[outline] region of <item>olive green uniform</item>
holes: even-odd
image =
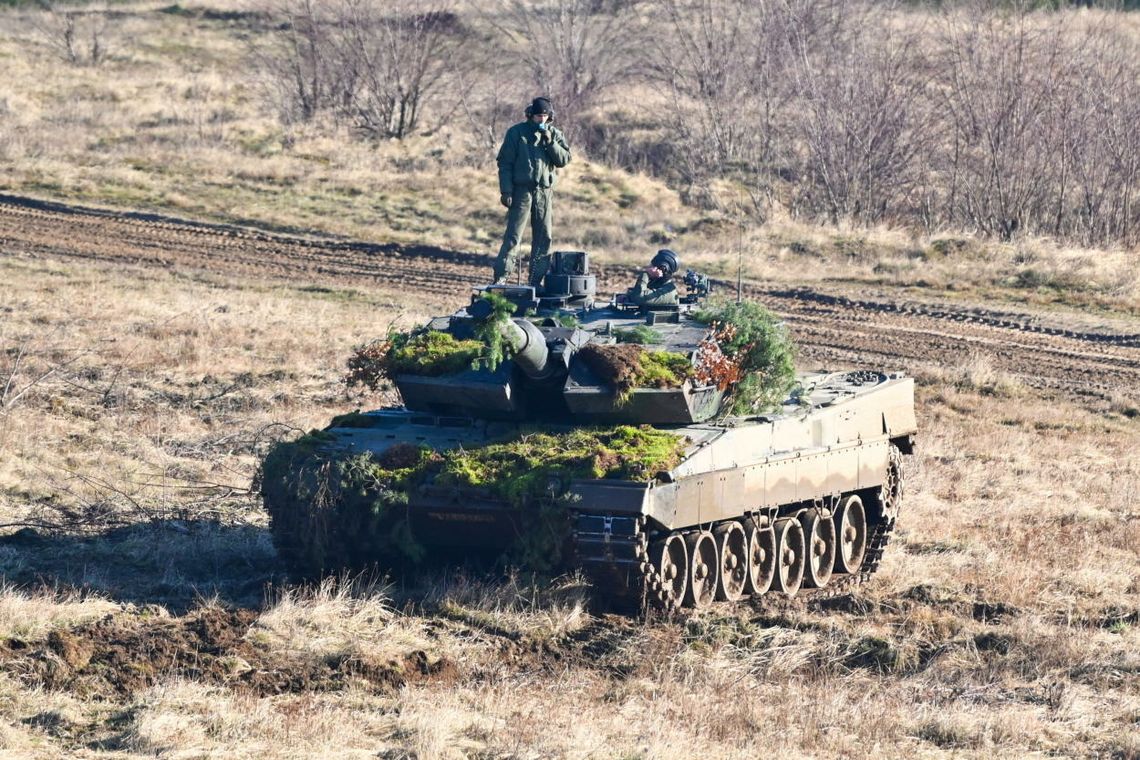
[[[528,120],[510,127],[497,156],[500,194],[512,198],[503,240],[494,268],[495,282],[504,282],[517,265],[518,249],[524,227],[529,217],[532,231],[529,283],[538,286],[549,264],[552,229],[552,193],[558,169],[567,165],[571,158],[570,148],[561,130],[548,124],[544,134],[538,124]]]
[[[677,287],[670,277],[650,280],[648,273],[642,272],[632,287],[627,290],[626,296],[628,300],[640,306],[655,307],[674,305],[679,304],[679,296]]]

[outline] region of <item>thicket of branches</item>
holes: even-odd
[[[303,121],[325,112],[371,136],[402,137],[461,115],[484,147],[491,149],[532,94],[551,96],[570,139],[596,159],[665,176],[697,202],[717,203],[716,180],[732,180],[760,215],[777,204],[799,218],[965,229],[1006,240],[1022,234],[1045,234],[1090,244],[1140,242],[1140,62],[1136,39],[1105,16],[977,5],[939,10],[900,8],[863,0],[493,0],[459,13],[444,0],[279,0],[273,11],[283,22],[273,44],[255,53],[284,118]]]

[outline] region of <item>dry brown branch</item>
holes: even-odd
[[[558,116],[571,140],[575,139],[578,119],[608,92],[635,79],[641,67],[638,52],[643,46],[644,31],[638,17],[622,4],[606,10],[595,0],[554,0],[536,6],[523,0],[501,0],[495,14],[487,16],[489,22],[500,34],[504,43],[503,59],[517,61],[522,74],[543,95],[552,99]]]
[[[39,4],[45,11],[34,23],[34,27],[45,44],[63,60],[73,65],[99,66],[109,57],[112,46],[110,42],[112,25],[105,7],[93,5],[80,9],[62,6],[45,0],[39,0]]]

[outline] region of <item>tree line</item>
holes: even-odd
[[[694,205],[733,205],[761,218],[776,206],[804,220],[903,225],[923,230],[959,229],[1007,241],[1021,235],[1046,235],[1087,245],[1140,243],[1140,26],[1129,12],[972,1],[925,5],[849,0],[260,0],[261,27],[250,36],[251,68],[269,105],[285,123],[334,121],[369,139],[400,139],[457,122],[469,139],[471,160],[487,162],[506,128],[536,93],[553,98],[560,123],[577,149],[605,163],[664,177]],[[68,54],[76,56],[74,25],[62,25]]]

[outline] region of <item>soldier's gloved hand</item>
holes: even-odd
[[[510,195],[503,194],[500,198],[500,201],[503,206],[509,208],[511,207],[513,199]]]

